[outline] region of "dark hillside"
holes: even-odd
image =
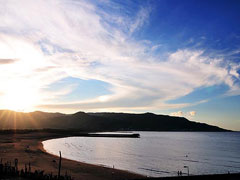
[[[158,115],[151,113],[138,114],[118,113],[90,113],[78,112],[74,114],[49,113],[37,111],[36,112],[26,113],[10,111],[6,110],[2,110],[0,113],[0,129],[40,129],[44,128],[61,129],[76,129],[86,131],[225,131],[227,130],[218,127],[196,122],[190,121],[185,118],[181,117],[175,117],[164,115]]]

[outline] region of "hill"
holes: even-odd
[[[0,110],[0,129],[40,129],[44,128],[61,129],[77,129],[83,131],[227,131],[227,130],[214,126],[202,123],[190,121],[185,118],[181,117],[175,117],[164,115],[159,115],[151,113],[138,114],[120,113],[90,113],[78,112],[74,114],[49,113],[37,111],[29,113],[17,112],[6,110]]]

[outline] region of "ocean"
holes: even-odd
[[[210,174],[231,173],[240,172],[240,132],[133,132],[140,134],[140,138],[116,138],[94,137],[73,137],[54,139],[43,141],[44,149],[48,152],[55,155],[59,155],[59,151],[61,151],[63,157],[69,159],[92,164],[96,164],[113,168],[125,170],[136,173],[152,177],[169,176],[177,176],[179,170],[186,176],[189,170],[190,175]]]

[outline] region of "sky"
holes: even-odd
[[[38,110],[53,112],[73,113],[78,111],[93,112],[128,112],[139,113],[150,112],[178,116],[182,116],[194,121],[210,124],[233,130],[240,130],[240,0],[234,0],[144,0],[140,1],[88,0],[7,0],[0,0],[0,109],[9,109],[26,112]]]

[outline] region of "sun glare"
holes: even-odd
[[[8,88],[6,92],[4,94],[2,102],[5,108],[8,109],[18,111],[31,111],[37,103],[38,101],[39,103],[39,97],[37,92],[32,88],[23,84],[22,85],[18,84],[15,84]]]
[[[12,110],[17,111],[31,111],[35,109],[35,106],[39,104],[40,100],[39,92],[39,88],[42,82],[39,82],[39,80],[33,73],[36,69],[41,68],[52,65],[46,62],[45,58],[43,56],[41,49],[25,40],[19,39],[13,37],[7,36],[3,36],[4,41],[0,41],[0,59],[8,59],[13,61],[5,66],[0,67],[1,75],[3,75],[3,78],[0,77],[1,82],[0,91],[0,105],[1,109],[3,108]],[[8,75],[6,79],[4,76],[5,74]]]

